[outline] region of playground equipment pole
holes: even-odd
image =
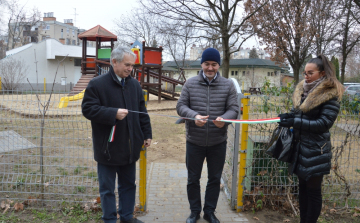
[[[147,163],[146,148],[143,146],[140,152],[139,169],[140,167],[139,176],[139,190],[140,210],[142,211],[146,211],[147,207],[147,201],[146,186],[147,184],[146,179]],[[143,90],[143,93],[145,101],[145,105],[147,106],[148,96],[147,98],[148,92],[145,90]]]
[[[244,193],[243,181],[245,177],[246,171],[246,150],[247,146],[248,130],[248,124],[242,124],[241,129],[241,148],[239,152],[240,153],[239,168],[238,188],[237,203],[237,212],[238,212],[242,211],[243,203],[243,191]],[[241,103],[243,106],[243,114],[242,119],[244,120],[248,120],[249,118],[249,97],[250,93],[246,93],[244,94],[245,98],[241,99]]]
[[[44,78],[44,93],[46,93],[46,78]]]
[[[2,86],[1,77],[0,78],[0,92],[2,90]]]

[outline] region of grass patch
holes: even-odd
[[[85,167],[81,167],[79,164],[74,170],[74,174],[76,174],[76,175],[81,173],[83,170],[87,170],[89,168]]]
[[[84,175],[85,176],[91,178],[97,178],[97,172],[91,171],[93,172],[90,172]]]
[[[67,176],[68,174],[68,173],[64,168],[60,167],[59,166],[58,170],[61,175]]]
[[[77,192],[84,193],[86,191],[86,187],[82,186],[78,186],[76,187],[75,188],[75,193],[79,193]]]

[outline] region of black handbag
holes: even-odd
[[[285,127],[278,126],[273,132],[273,133],[269,142],[266,147],[266,153],[277,160],[290,163],[291,162],[291,158],[293,151],[293,134],[292,129]]]

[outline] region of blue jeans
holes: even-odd
[[[136,162],[130,164],[122,166],[114,166],[106,165],[98,163],[98,169],[99,189],[103,214],[102,218],[105,223],[116,223],[117,219],[116,205],[115,192],[115,185],[116,173],[118,176],[118,186],[119,204],[119,208],[118,212],[120,216],[120,221],[128,221],[133,218],[133,214],[135,202],[136,184],[135,185],[136,166]]]
[[[193,144],[189,142],[186,142],[186,163],[188,174],[187,193],[191,211],[201,213],[201,204],[200,181],[202,169],[205,158],[206,158],[208,171],[208,180],[206,188],[205,197],[205,202],[204,206],[203,211],[209,213],[215,211],[217,204],[220,191],[220,181],[224,165],[226,154],[226,148],[227,142],[225,141],[217,145],[211,146],[200,146]]]

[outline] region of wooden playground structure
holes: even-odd
[[[82,41],[81,77],[68,96],[73,96],[82,92],[87,86],[91,79],[97,76],[102,75],[108,72],[110,67],[110,57],[111,53],[114,48],[114,42],[117,41],[117,36],[99,25],[89,30],[82,33],[78,36]],[[132,51],[137,55],[134,68],[131,75],[138,80],[142,88],[147,90],[148,94],[153,94],[158,96],[158,101],[160,104],[162,98],[173,100],[177,100],[176,96],[180,96],[175,91],[176,85],[184,85],[185,82],[166,76],[162,72],[162,47],[157,48],[155,47],[149,47],[145,46],[145,42],[140,43],[136,41],[132,45]],[[96,55],[87,55],[87,41],[96,41]],[[104,45],[103,42],[110,42],[110,45]]]

